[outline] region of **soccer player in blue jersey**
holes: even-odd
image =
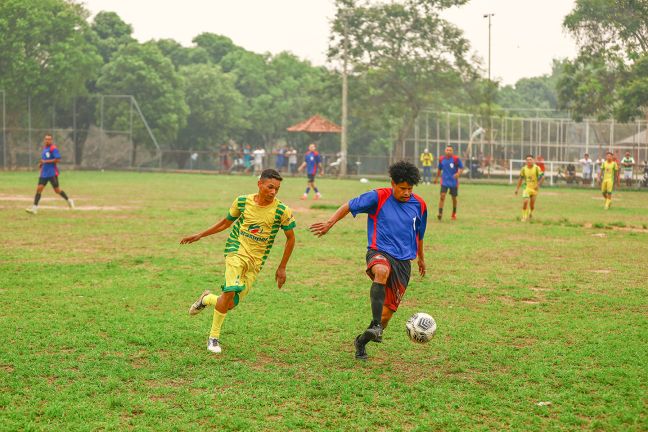
[[[449,190],[452,197],[453,205],[452,220],[456,220],[457,204],[458,188],[459,184],[458,180],[463,171],[464,166],[460,158],[453,154],[453,148],[449,146],[445,149],[445,155],[439,158],[437,174],[434,181],[435,185],[441,175],[441,185],[439,205],[437,218],[441,221],[446,195]]]
[[[358,213],[367,213],[368,250],[366,256],[366,271],[371,280],[370,297],[372,320],[368,328],[354,339],[356,359],[367,360],[366,346],[370,341],[382,342],[382,333],[398,307],[405,293],[411,274],[411,260],[417,259],[419,274],[424,277],[426,270],[423,248],[423,238],[426,230],[427,216],[426,204],[421,197],[413,193],[413,187],[420,182],[420,174],[418,168],[409,162],[402,161],[394,164],[388,169],[391,179],[391,188],[376,189],[363,194],[342,205],[327,221],[313,224],[309,229],[318,237],[325,235],[336,223],[350,213],[355,217]]]
[[[308,179],[307,187],[301,199],[303,200],[307,199],[311,188],[314,190],[316,201],[321,196],[315,184],[315,178],[318,172],[322,171],[321,155],[317,151],[317,145],[313,143],[309,147],[309,151],[305,155],[304,161],[299,168],[300,173],[305,167]]]
[[[38,211],[38,205],[41,198],[41,194],[48,182],[51,183],[56,193],[65,199],[70,208],[74,208],[74,201],[68,197],[66,193],[60,189],[58,178],[59,173],[57,165],[61,158],[60,152],[57,147],[53,142],[51,134],[47,134],[44,138],[44,147],[41,154],[41,159],[39,164],[40,168],[40,172],[37,189],[32,207],[26,209],[27,212],[35,215]]]

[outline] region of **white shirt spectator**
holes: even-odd
[[[584,158],[579,161],[580,165],[581,163],[583,177],[591,177],[593,165],[593,160],[588,158]]]
[[[257,149],[253,152],[254,160],[254,164],[260,167],[263,165],[263,158],[265,157],[266,153],[264,149]]]

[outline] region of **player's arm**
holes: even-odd
[[[298,170],[299,172],[304,171],[302,170],[306,167],[306,163],[305,161],[299,166]]]
[[[315,236],[320,237],[324,235],[339,221],[348,215],[350,211],[349,203],[347,202],[338,208],[338,210],[325,222],[320,222],[312,224],[309,229]]]
[[[523,181],[523,177],[521,175],[516,186],[515,195],[519,194],[518,193],[520,188]]]
[[[459,168],[457,172],[454,177],[457,179],[460,177],[463,172],[464,168]]]
[[[438,182],[438,180],[441,174],[441,169],[437,169],[437,171],[436,176],[434,180],[434,184],[437,184]]]
[[[545,177],[544,172],[542,172],[539,177],[538,186],[538,190],[541,187],[544,181]]]
[[[60,162],[61,159],[60,158],[56,158],[54,159],[49,159],[51,160],[45,159],[41,159],[41,164],[47,164],[56,163]]]
[[[291,230],[284,231],[286,238],[286,243],[283,254],[282,259],[276,271],[275,278],[278,288],[281,289],[284,284],[286,280],[286,267],[289,260],[293,251],[295,244],[295,238],[294,229],[289,229]]]
[[[179,242],[182,244],[189,244],[197,241],[204,237],[206,237],[220,232],[227,229],[232,225],[233,221],[226,218],[223,219],[203,232],[196,234],[184,238]]]
[[[426,274],[426,267],[425,260],[424,256],[423,239],[420,239],[418,243],[417,258],[417,263],[419,271],[420,276],[425,276]]]

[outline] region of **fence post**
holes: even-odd
[[[554,173],[553,162],[550,162],[550,183],[553,187],[554,183],[554,182],[553,173]]]
[[[31,119],[32,121],[31,114],[31,96],[28,96],[28,152],[29,168],[31,171],[32,165],[32,128]]]
[[[512,184],[513,182],[513,159],[510,159],[509,162],[509,184]]]
[[[7,154],[6,147],[7,149],[6,134],[6,105],[5,96],[6,94],[4,90],[2,92],[2,119],[3,127],[2,131],[3,143],[3,166],[5,171],[7,168]]]

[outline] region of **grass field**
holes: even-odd
[[[224,355],[214,356],[205,349],[212,311],[191,318],[186,310],[202,290],[221,286],[225,232],[192,245],[179,246],[179,238],[205,228],[222,217],[236,194],[256,191],[254,178],[174,174],[63,172],[61,185],[81,209],[69,212],[48,186],[38,216],[26,215],[37,182],[35,173],[0,173],[0,431],[51,430],[341,430],[648,430],[648,193],[620,192],[607,213],[596,190],[545,189],[541,192],[534,223],[518,222],[520,199],[513,195],[514,186],[462,185],[458,222],[434,220],[439,187],[423,186],[416,188],[432,208],[425,242],[429,275],[424,279],[414,276],[403,304],[386,331],[382,346],[370,345],[368,363],[354,361],[352,339],[370,320],[368,279],[364,276],[365,217],[344,220],[322,239],[313,238],[304,227],[327,216],[345,199],[386,183],[320,180],[323,197],[319,210],[310,208],[314,201],[300,201],[304,179],[287,179],[279,196],[296,211],[298,244],[288,269],[288,284],[279,291],[272,280],[283,242],[281,237],[250,295],[226,319],[222,336]],[[436,317],[439,332],[430,344],[410,344],[404,330],[405,319],[420,310]]]

